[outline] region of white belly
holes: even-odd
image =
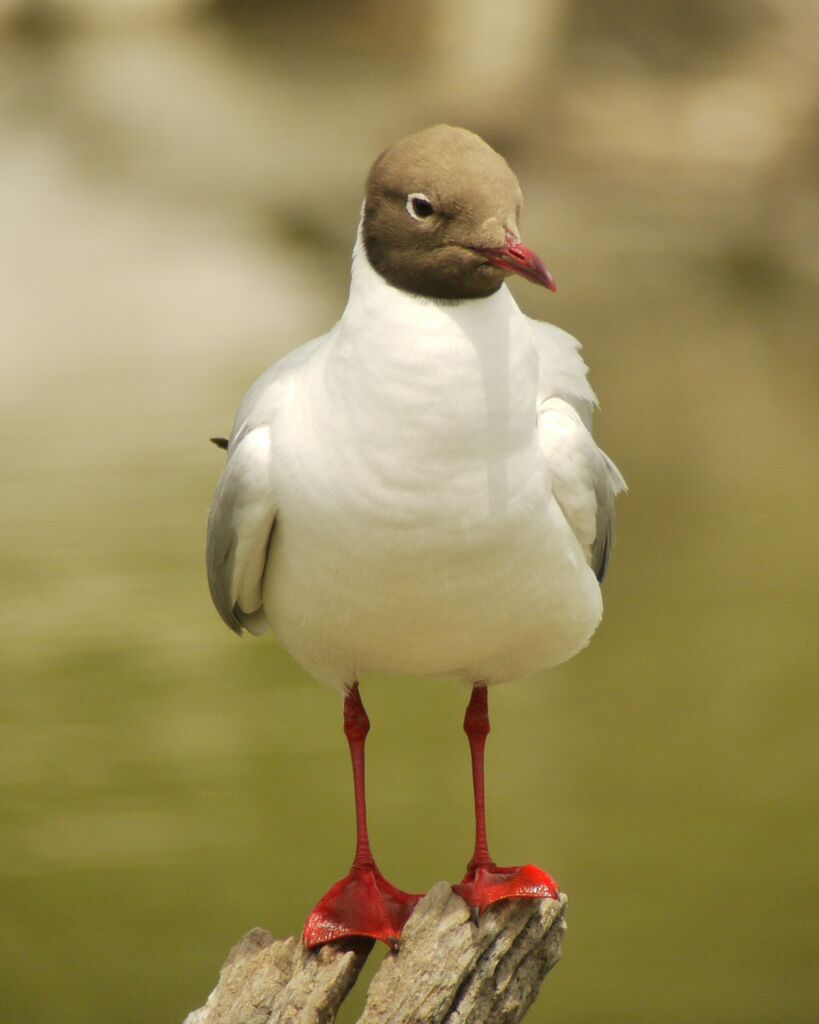
[[[368,672],[454,676],[469,682],[494,682],[521,677],[568,659],[587,643],[601,618],[600,589],[541,472],[529,473],[524,487],[510,489],[497,507],[479,505],[471,483],[431,480],[429,488],[416,490],[412,499],[401,493],[369,495],[345,487],[343,478],[305,481],[282,498],[264,582],[264,611],[273,631],[301,663],[322,680],[338,687]]]

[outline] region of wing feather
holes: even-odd
[[[216,490],[208,521],[206,562],[210,593],[220,616],[233,631],[240,635],[244,627],[256,636],[268,629],[262,605],[262,590],[269,549],[277,512],[277,505],[272,478],[272,449],[277,417],[294,377],[314,353],[334,337],[334,330],[293,350],[265,371],[245,395],[236,416],[227,446],[228,460]],[[224,439],[218,438],[220,448]]]
[[[593,411],[598,401],[587,379],[587,367],[581,356],[579,341],[553,325],[531,320],[534,341],[540,358],[538,425],[541,446],[549,462],[554,495],[587,555],[590,565],[600,582],[604,579],[615,537],[614,497],[627,489],[623,477],[613,462],[595,443],[591,433]]]
[[[627,485],[618,468],[606,454],[595,445],[596,450],[600,458],[594,473],[594,488],[597,507],[595,539],[591,549],[590,564],[594,571],[599,582],[603,582],[607,570],[612,547],[616,538],[614,498],[617,494],[627,490]]]
[[[271,478],[270,454],[271,444],[269,426],[260,426],[245,433],[236,445],[231,445],[228,461],[216,490],[208,521],[206,564],[210,593],[217,610],[227,625],[240,636],[244,627],[255,633],[264,631],[265,625],[261,613],[263,580],[269,545],[276,517],[276,507]]]
[[[540,402],[552,397],[560,397],[575,409],[587,429],[591,432],[593,412],[598,405],[597,398],[587,378],[588,369],[582,357],[580,342],[567,332],[552,324],[527,318],[539,358],[538,395]]]

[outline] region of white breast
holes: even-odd
[[[447,306],[405,295],[385,284],[358,253],[349,307],[333,338],[302,366],[274,425],[275,472],[279,511],[264,582],[264,612],[277,636],[316,676],[339,686],[368,671],[457,675],[469,681],[514,678],[568,658],[588,641],[601,615],[599,590],[579,544],[552,495],[549,472],[536,433],[538,363],[527,322],[505,288],[482,302]]]

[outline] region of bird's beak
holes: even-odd
[[[520,275],[530,282],[544,286],[553,292],[557,290],[554,278],[538,256],[524,245],[512,233],[507,233],[505,245],[495,248],[482,248],[476,247],[475,251],[482,255],[493,265],[507,272]]]

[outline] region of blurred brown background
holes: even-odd
[[[342,311],[363,179],[374,155],[407,132],[443,120],[476,129],[511,160],[526,193],[524,237],[556,274],[559,294],[513,285],[524,308],[580,336],[602,404],[597,435],[628,477],[602,629],[586,653],[543,678],[497,690],[489,758],[490,824],[499,861],[535,860],[553,872],[571,899],[565,956],[529,1017],[534,1022],[810,1022],[819,1014],[812,978],[816,883],[814,808],[816,545],[816,14],[806,0],[599,0],[285,3],[235,0],[0,0],[0,431],[3,455],[0,778],[2,896],[0,1018],[6,1022],[177,1022],[206,996],[229,945],[254,924],[290,934],[352,856],[352,798],[337,698],[311,681],[274,643],[232,638],[209,604],[202,564],[206,509],[223,460],[206,438],[227,431],[243,390],[276,356],[325,329]],[[372,722],[370,779],[373,840],[386,875],[409,890],[460,876],[471,847],[471,812],[462,691],[442,682],[375,681],[363,685]]]

